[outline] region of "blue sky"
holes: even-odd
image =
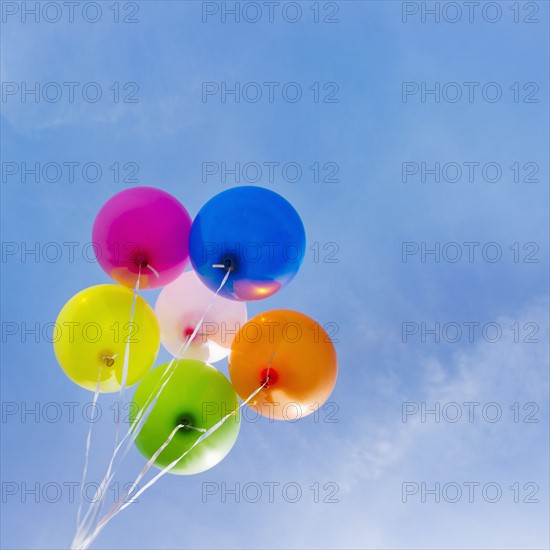
[[[110,281],[97,264],[82,258],[96,212],[117,191],[133,185],[155,185],[177,196],[193,217],[209,198],[237,182],[213,176],[203,183],[203,162],[299,163],[303,178],[293,183],[276,168],[273,184],[264,176],[258,183],[284,195],[301,214],[311,248],[295,281],[272,298],[249,305],[250,315],[269,309],[291,308],[338,327],[339,378],[331,400],[338,406],[334,424],[309,417],[297,423],[245,422],[233,451],[216,469],[194,477],[166,476],[135,504],[115,519],[94,544],[102,548],[548,548],[548,149],[548,3],[536,2],[538,23],[514,22],[513,2],[499,2],[501,20],[490,24],[481,13],[453,24],[413,15],[402,23],[402,2],[320,2],[321,18],[338,6],[337,23],[313,23],[313,2],[301,2],[302,18],[289,24],[278,10],[271,24],[266,11],[257,23],[222,21],[220,12],[203,22],[203,2],[138,2],[137,24],[114,23],[111,2],[103,2],[99,22],[87,23],[77,7],[73,24],[65,11],[57,23],[37,22],[19,11],[2,22],[2,82],[18,85],[17,92],[2,98],[2,320],[2,403],[19,411],[2,419],[2,545],[7,548],[61,548],[72,538],[76,508],[65,489],[57,503],[21,499],[21,488],[80,481],[87,424],[81,412],[92,396],[69,381],[60,371],[47,338],[6,334],[5,330],[53,322],[65,301],[85,287]],[[294,104],[279,95],[253,103],[202,95],[203,82],[248,83],[299,83],[304,95]],[[498,323],[503,337],[491,344],[476,330],[473,343],[465,336],[455,343],[402,337],[403,323],[424,323],[431,329],[435,323]],[[270,503],[266,491],[257,503],[202,497],[203,483],[225,483],[228,488],[249,483],[298,483],[304,494],[298,503],[287,502],[278,492]],[[465,493],[458,503],[422,501],[419,493],[402,502],[403,483],[428,486],[498,483],[503,497],[493,504],[477,492],[471,503]],[[480,163],[474,181],[401,180],[403,163]],[[403,422],[402,403],[480,403],[473,422],[422,421],[419,414]],[[478,242],[473,262],[421,261],[420,254],[402,258],[403,243],[438,244]],[[402,100],[402,82],[439,84],[478,82],[473,101],[421,100],[419,93]],[[95,429],[90,480],[98,479],[113,441],[112,396],[101,400],[104,416]],[[21,85],[79,82],[74,102],[69,102],[66,85],[58,102],[22,100]],[[79,163],[72,183],[66,167],[57,183],[9,172],[36,163]],[[20,416],[23,408],[77,402],[74,423],[64,407],[59,422]],[[315,503],[310,485],[337,484],[337,503]],[[314,182],[309,165],[337,164],[337,182]],[[134,449],[119,474],[120,484],[133,480],[144,460]],[[89,82],[98,83],[104,96],[96,104],[83,100],[79,91]],[[502,98],[492,104],[484,99],[481,89],[491,81],[501,87]],[[490,402],[502,409],[502,420],[490,423],[479,412]],[[499,181],[486,181],[480,169],[491,161],[503,170]],[[138,164],[137,183],[114,182],[114,162],[126,176]],[[481,251],[486,243],[497,243],[503,258],[491,264]],[[513,484],[519,483],[521,502],[536,483],[538,503],[514,502]],[[522,180],[535,165],[537,182],[514,182],[511,166],[518,162]],[[87,163],[98,163],[103,174],[95,184],[80,168]],[[45,261],[46,243],[60,243],[63,252],[58,260]],[[337,83],[336,104],[321,101],[333,87]],[[78,242],[72,262],[62,242]],[[136,103],[120,102],[132,89],[137,82]],[[39,258],[20,253],[39,242]],[[537,103],[522,102],[533,89],[538,85]],[[535,403],[537,424],[523,422]],[[313,101],[313,83],[320,83],[321,102]],[[537,343],[523,342],[535,326]],[[119,83],[119,101],[113,102],[113,83]],[[335,263],[322,262],[336,246]],[[532,11],[520,3],[520,21]],[[519,403],[520,422],[514,422],[514,403]],[[122,18],[132,7],[119,2]],[[157,292],[142,293],[153,304]],[[161,350],[157,364],[170,357]],[[513,342],[517,322],[520,342]]]

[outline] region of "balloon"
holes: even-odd
[[[191,220],[184,206],[171,195],[159,189],[148,187],[136,187],[119,192],[107,201],[97,215],[93,226],[92,237],[96,257],[103,270],[117,282],[127,287],[134,288],[140,271],[140,289],[148,289],[161,287],[176,279],[185,269],[188,263],[188,242]]]
[[[192,225],[189,246],[191,262],[204,284],[214,291],[219,287],[228,268],[232,271],[219,295],[239,301],[258,300],[271,296],[292,280],[301,265],[305,251],[305,230],[298,213],[283,197],[268,189],[252,186],[242,186],[227,190],[215,196],[202,207]]]
[[[135,442],[140,452],[148,459],[158,450],[178,424],[183,424],[197,428],[208,430],[220,421],[223,417],[239,408],[238,398],[228,379],[212,366],[197,360],[177,360],[172,366],[175,370],[150,411]],[[240,427],[238,411],[234,416],[230,417],[214,432],[198,444],[170,470],[170,473],[185,475],[200,473],[211,468],[223,460],[235,443]],[[159,455],[154,463],[160,470],[174,461],[192,446],[203,433],[191,428],[180,428],[172,440]],[[135,406],[129,416],[132,423],[139,412],[156,393],[162,384],[161,378],[169,364],[165,364],[151,371],[137,387],[134,397]]]
[[[294,421],[313,412],[328,399],[336,382],[337,372],[337,359],[334,345],[325,330],[315,321],[304,314],[289,310],[272,310],[260,314],[247,322],[241,329],[233,341],[229,358],[229,374],[234,387],[239,396],[245,399],[265,382],[265,386],[248,405],[257,412],[271,419]]]
[[[137,296],[132,327],[129,323],[133,296],[133,292],[123,287],[108,284],[93,286],[79,292],[64,305],[57,319],[54,346],[55,355],[64,372],[72,381],[88,390],[95,391],[101,367],[100,391],[105,393],[119,391],[122,383],[125,351],[127,339],[130,335],[130,349],[126,383],[128,387],[139,381],[153,365],[160,346],[160,333],[158,323],[152,309],[143,298]]]
[[[227,357],[231,343],[236,333],[247,320],[247,309],[245,303],[225,299],[215,295],[203,285],[194,271],[187,271],[173,282],[163,288],[158,297],[155,307],[155,311],[160,326],[161,340],[166,349],[174,356],[200,360],[211,363]],[[206,310],[205,317],[200,329],[184,354],[180,354],[189,338]],[[212,307],[207,308],[212,302]]]

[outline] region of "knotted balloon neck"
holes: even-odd
[[[106,355],[102,357],[102,361],[104,365],[108,367],[112,367],[113,366],[115,362],[115,358],[117,357],[117,354],[115,354],[111,356]]]
[[[235,268],[235,261],[229,258],[222,263],[214,264],[213,263],[212,267],[217,268],[226,269],[229,271],[233,271]]]
[[[183,338],[185,341],[189,340],[193,340],[193,343],[197,343],[197,340],[200,339],[204,338],[203,334],[200,332],[196,332],[195,334],[195,329],[191,327],[185,327],[182,332]]]
[[[177,423],[177,424],[181,430],[185,431],[192,430],[204,433],[207,431],[206,429],[193,426],[194,421],[193,420],[190,416],[185,416],[185,415],[181,417],[180,417]]]
[[[154,274],[157,279],[161,277],[158,271],[150,264],[145,256],[143,256],[139,255],[134,258],[134,262],[137,266],[139,270],[139,275],[143,274],[142,273],[142,270],[148,269],[149,270]]]
[[[274,385],[278,382],[279,378],[278,373],[272,368],[272,364],[276,353],[274,350],[269,360],[266,368],[261,371],[260,376],[260,385],[259,389],[264,389]]]
[[[260,374],[260,385],[265,388],[268,388],[275,385],[279,380],[279,375],[276,370],[271,367],[269,367],[262,370]]]

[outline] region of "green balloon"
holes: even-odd
[[[136,447],[149,460],[166,440],[179,423],[191,427],[178,429],[172,440],[154,462],[155,466],[161,469],[167,466],[185,453],[203,433],[192,428],[210,429],[229,413],[238,410],[239,404],[237,395],[228,379],[214,367],[198,360],[176,360],[172,366],[175,370],[152,408],[135,441]],[[182,475],[196,474],[207,470],[219,463],[229,453],[237,438],[240,426],[240,415],[238,411],[229,418],[218,429],[198,444],[171,469],[170,473]],[[134,395],[134,406],[129,420],[134,421],[139,411],[151,400],[150,396],[162,386],[160,380],[168,365],[164,364],[149,372],[139,384]]]

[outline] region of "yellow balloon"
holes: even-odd
[[[57,319],[54,340],[54,349],[57,360],[65,373],[72,381],[88,390],[95,391],[101,368],[100,391],[106,393],[119,391],[122,383],[125,351],[127,339],[130,338],[130,349],[126,383],[128,387],[141,380],[153,365],[160,346],[160,332],[158,322],[153,310],[141,296],[137,296],[133,322],[130,327],[130,316],[133,297],[133,291],[121,286],[107,284],[90,287],[73,296],[62,309]]]

